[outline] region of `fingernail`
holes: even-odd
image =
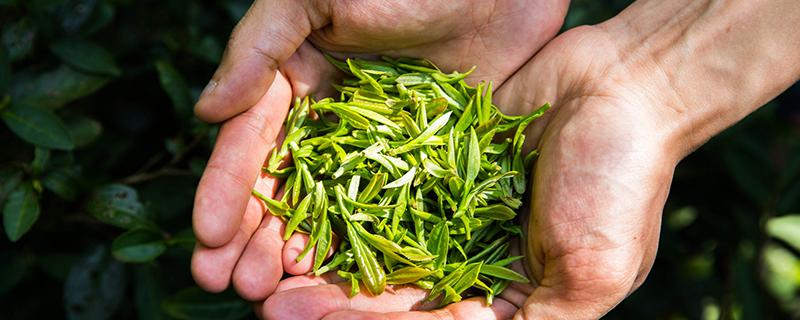
[[[218,82],[212,79],[212,81],[211,79],[207,85],[206,85],[201,94],[201,98],[203,96],[205,96],[208,94],[216,88],[218,84]]]

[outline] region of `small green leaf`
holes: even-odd
[[[85,147],[95,141],[99,137],[102,132],[102,124],[96,120],[86,116],[80,115],[66,115],[63,120],[73,140],[75,148]]]
[[[39,74],[34,74],[27,72],[17,74],[13,77],[9,92],[15,104],[29,105],[52,109],[59,108],[72,101],[95,92],[106,84],[110,77],[94,75],[79,72],[65,65],[63,65],[56,69]]]
[[[137,314],[140,319],[157,320],[168,319],[162,307],[162,303],[167,296],[166,285],[161,269],[156,264],[142,264],[134,267],[134,279],[133,284],[134,290],[134,298]]]
[[[179,319],[205,320],[203,319],[215,320],[238,319],[243,318],[252,312],[252,308],[250,304],[237,296],[236,294],[229,290],[219,294],[208,293],[196,287],[191,287],[180,291],[163,302],[163,308],[169,316]]]
[[[5,96],[5,94],[9,84],[11,76],[11,69],[10,60],[6,48],[0,45],[0,97]]]
[[[92,193],[86,206],[88,212],[98,219],[106,223],[119,227],[128,229],[152,226],[146,216],[143,205],[139,201],[137,191],[129,186],[118,184],[114,184],[101,187],[97,189]]]
[[[794,247],[795,249],[800,250],[800,214],[793,214],[769,219],[766,226],[767,231],[769,235],[782,240]]]
[[[480,269],[480,273],[486,275],[521,283],[528,283],[529,281],[525,276],[510,269],[505,267],[494,265],[483,265]]]
[[[2,168],[0,171],[0,204],[4,204],[7,197],[14,191],[15,191],[22,180],[23,176],[23,171],[13,168]]]
[[[307,194],[299,203],[294,211],[292,216],[286,226],[283,239],[288,240],[291,236],[300,223],[304,221],[308,216],[308,210],[313,194]]]
[[[452,112],[448,112],[444,114],[439,116],[426,127],[420,135],[409,141],[405,144],[391,151],[391,153],[395,155],[404,153],[415,149],[421,147],[423,142],[437,133],[441,129],[446,125],[451,116]]]
[[[422,268],[414,266],[409,266],[396,270],[391,273],[387,275],[387,284],[403,284],[415,282],[432,274],[434,272],[431,270]]]
[[[402,187],[412,182],[414,178],[414,176],[416,172],[416,167],[413,167],[402,176],[396,180],[389,183],[384,186],[383,189],[389,189]]]
[[[71,267],[63,287],[64,306],[68,319],[109,319],[116,311],[123,299],[126,291],[126,270],[120,262],[110,258],[107,247],[101,246],[96,246]]]
[[[3,210],[3,223],[7,237],[13,242],[19,240],[25,233],[29,231],[33,224],[37,221],[40,211],[38,196],[30,184],[25,183],[18,186],[9,196]]]
[[[24,19],[13,23],[4,24],[2,32],[2,46],[8,49],[8,57],[11,62],[16,62],[27,56],[31,51],[34,45],[37,35],[36,29],[34,23],[27,19]]]
[[[51,51],[64,62],[77,69],[86,72],[109,76],[119,76],[121,71],[115,62],[112,55],[104,48],[98,45],[83,39],[65,38],[56,42],[51,45]]]
[[[0,116],[9,128],[19,137],[25,141],[41,147],[63,150],[70,150],[74,148],[74,144],[70,133],[65,125],[59,117],[55,115],[52,111],[35,107],[15,104],[10,107],[0,112]]]
[[[0,272],[0,295],[3,295],[7,293],[21,282],[30,269],[30,261],[22,254],[8,250],[0,252]]]
[[[332,245],[332,234],[331,225],[329,220],[325,218],[321,220],[318,227],[320,231],[317,240],[317,244],[315,258],[314,262],[313,269],[315,273],[319,270],[327,255]],[[327,214],[323,214],[320,216],[327,216]]]
[[[466,171],[465,188],[470,189],[476,178],[480,169],[480,159],[481,155],[478,138],[474,130],[471,126],[470,128],[469,144],[467,148],[467,156]]]
[[[79,187],[78,182],[78,178],[80,175],[80,169],[73,167],[63,167],[59,168],[53,169],[47,171],[41,181],[45,188],[49,190],[65,200],[71,201],[75,199],[78,193]]]
[[[386,276],[382,266],[378,264],[377,260],[374,254],[364,242],[353,226],[348,224],[347,233],[349,239],[354,250],[354,256],[359,270],[362,275],[362,279],[369,292],[373,295],[380,295],[384,291],[386,283]]]
[[[42,174],[47,168],[50,157],[50,150],[45,148],[37,147],[34,150],[34,158],[31,164],[31,169],[34,176],[38,176]]]
[[[192,118],[193,99],[189,90],[189,88],[184,79],[174,66],[168,60],[157,60],[155,64],[161,86],[170,98],[174,109],[181,119],[187,120]]]
[[[507,206],[499,204],[495,204],[497,205],[492,205],[475,209],[475,217],[482,217],[494,220],[503,221],[513,219],[516,215],[513,209]]]
[[[122,234],[115,239],[112,244],[112,252],[115,258],[123,262],[131,262],[138,263],[151,261],[159,256],[165,251],[167,247],[162,235],[160,233],[147,229],[132,229]]]

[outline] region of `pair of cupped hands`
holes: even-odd
[[[422,319],[597,318],[609,311],[642,283],[655,258],[663,208],[676,164],[690,149],[672,129],[671,118],[675,115],[656,73],[648,71],[648,58],[624,54],[624,35],[614,31],[614,19],[599,25],[574,28],[556,37],[566,15],[567,0],[508,1],[504,0],[420,1],[257,0],[234,30],[222,62],[196,106],[196,115],[204,121],[223,122],[212,154],[197,190],[192,223],[198,240],[192,260],[192,275],[203,289],[218,293],[231,285],[244,298],[254,302],[257,316],[269,319]],[[425,301],[425,291],[412,286],[397,286],[376,297],[363,293],[348,299],[349,283],[339,283],[335,273],[318,277],[307,275],[313,265],[313,252],[300,262],[295,261],[308,236],[295,233],[287,242],[282,239],[284,222],[267,212],[264,203],[250,195],[253,187],[265,195],[275,196],[282,182],[261,172],[265,159],[283,137],[282,125],[295,96],[332,94],[330,84],[339,74],[323,57],[323,51],[339,57],[409,56],[429,58],[446,72],[478,66],[467,82],[494,81],[495,102],[505,113],[522,114],[549,102],[553,107],[527,131],[526,149],[540,149],[533,173],[529,210],[520,213],[527,234],[514,247],[525,259],[514,267],[528,276],[532,283],[511,285],[489,307],[481,296],[439,308]]]

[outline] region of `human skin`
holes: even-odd
[[[233,32],[220,66],[195,107],[196,116],[207,121],[218,121],[230,118],[222,126],[213,152],[196,192],[193,216],[193,227],[198,240],[192,259],[192,273],[199,286],[211,292],[222,291],[231,284],[243,298],[261,302],[272,293],[284,273],[303,274],[311,269],[313,252],[304,261],[294,261],[307,242],[307,236],[298,234],[286,241],[282,239],[283,221],[265,212],[263,204],[249,193],[254,187],[263,194],[273,196],[281,182],[260,172],[263,162],[280,137],[283,122],[293,97],[325,94],[337,72],[323,57],[319,49],[336,54],[412,56],[426,57],[438,62],[444,69],[465,70],[474,65],[482,66],[467,80],[478,79],[494,80],[498,86],[515,72],[539,49],[556,34],[562,23],[568,4],[566,0],[420,1],[389,2],[385,1],[289,0],[256,1]]]
[[[613,19],[596,26],[577,27],[557,37],[497,90],[496,103],[510,113],[522,113],[549,101],[554,107],[527,132],[530,143],[541,151],[533,174],[533,189],[527,237],[520,243],[526,256],[524,268],[534,285],[513,285],[489,308],[477,297],[436,310],[421,302],[426,292],[412,287],[395,287],[394,291],[374,297],[363,295],[348,299],[349,285],[338,284],[335,277],[296,276],[282,281],[263,305],[261,316],[268,319],[592,319],[603,316],[643,282],[656,255],[661,216],[675,167],[681,159],[716,134],[743,118],[800,79],[800,36],[795,29],[800,23],[800,8],[794,0],[761,1],[649,0],[638,1]]]

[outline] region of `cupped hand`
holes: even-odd
[[[503,319],[512,317],[524,319],[589,319],[601,317],[639,286],[649,271],[656,253],[661,216],[675,165],[688,150],[672,126],[681,115],[679,102],[670,98],[668,85],[663,82],[657,66],[645,56],[625,55],[617,38],[602,26],[574,28],[551,42],[498,90],[496,103],[508,113],[522,114],[548,101],[554,107],[527,131],[529,147],[538,147],[540,155],[535,166],[529,216],[522,218],[527,225],[527,235],[520,244],[526,257],[524,268],[533,285],[512,285],[488,307],[479,296],[436,310],[423,302],[425,291],[411,287],[398,287],[374,297],[364,294],[348,299],[349,284],[338,284],[335,277],[300,276],[283,280],[276,291],[263,305],[263,317],[271,319]]]
[[[267,196],[273,196],[280,181],[260,173],[261,166],[282,132],[282,124],[293,96],[325,93],[336,71],[323,57],[319,49],[336,54],[394,55],[429,58],[447,70],[465,70],[474,65],[482,66],[471,76],[475,79],[494,80],[498,86],[556,34],[564,18],[567,0],[539,0],[523,2],[510,0],[441,2],[425,1],[386,2],[382,1],[293,0],[275,1],[260,0],[255,2],[233,32],[221,64],[195,107],[198,117],[207,121],[229,120],[223,124],[213,152],[197,190],[192,223],[198,241],[192,261],[192,273],[198,285],[207,290],[216,292],[226,289],[231,281],[239,294],[249,300],[263,300],[273,292],[283,273],[302,274],[310,270],[312,253],[300,262],[293,261],[305,245],[306,238],[299,234],[283,242],[281,221],[265,212],[265,208],[249,192],[254,187]]]

